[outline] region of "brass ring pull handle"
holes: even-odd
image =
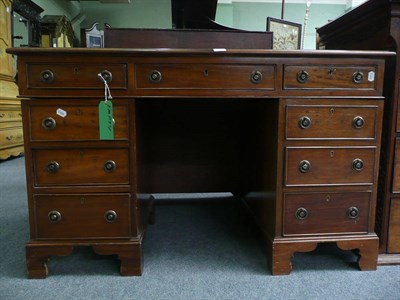
[[[117,214],[116,212],[112,210],[109,210],[105,212],[104,217],[106,221],[107,222],[111,223],[115,222],[117,218]]]
[[[56,127],[56,123],[55,119],[54,119],[51,117],[46,117],[46,118],[42,120],[42,127],[48,130],[51,130],[55,128]]]
[[[154,70],[150,72],[149,76],[149,80],[154,83],[157,83],[161,81],[162,77],[162,76],[161,72],[157,70]]]
[[[108,173],[110,173],[116,170],[116,164],[113,160],[109,160],[104,163],[104,171]]]
[[[301,173],[306,173],[310,171],[311,167],[311,166],[310,162],[306,160],[302,160],[299,164],[299,169]]]
[[[364,165],[363,161],[362,160],[357,158],[358,159],[354,159],[352,163],[352,169],[356,171],[361,171],[363,169]]]
[[[308,72],[307,72],[303,70],[298,72],[296,78],[299,83],[303,84],[307,82],[309,78],[309,76]]]
[[[47,164],[46,168],[48,173],[49,173],[53,174],[58,172],[60,167],[58,162],[54,161],[49,161]]]
[[[359,211],[357,207],[350,207],[349,209],[348,207],[347,213],[347,217],[351,219],[356,219],[359,215]]]
[[[308,214],[308,210],[305,208],[298,208],[296,211],[295,215],[296,219],[301,220],[303,220],[307,218],[309,213]]]
[[[298,125],[299,123],[300,128],[305,129],[309,128],[311,125],[311,119],[307,116],[302,116],[299,120]]]
[[[355,84],[359,84],[363,82],[364,78],[364,74],[362,72],[358,71],[353,74],[352,79]]]
[[[107,70],[104,70],[100,72],[101,77],[108,83],[110,83],[112,80],[112,74],[111,72]],[[102,81],[102,79],[100,78],[98,79]]]
[[[60,222],[62,218],[61,213],[55,210],[48,212],[48,218],[51,223],[56,223]]]
[[[360,116],[356,116],[353,120],[353,127],[357,129],[361,129],[364,125],[365,123],[364,119]]]
[[[257,84],[261,82],[263,77],[262,73],[259,71],[255,71],[251,73],[250,80],[253,84]]]
[[[54,80],[54,76],[53,72],[49,70],[44,70],[46,71],[42,71],[40,75],[40,80],[45,83],[50,83]]]

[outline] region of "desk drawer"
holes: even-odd
[[[361,184],[369,185],[374,183],[375,147],[359,147],[355,148],[349,147],[288,147],[286,150],[286,176],[285,181],[287,186],[298,185],[304,185],[308,186],[319,185],[332,185]]]
[[[92,185],[115,184],[129,184],[129,168],[128,149],[70,149],[66,150],[56,149],[32,150],[32,156],[35,172],[35,182],[36,186],[56,185]]]
[[[139,89],[231,89],[235,90],[240,89],[262,89],[275,90],[275,65],[223,65],[211,64],[209,65],[201,64],[139,64],[136,67],[136,87]]]
[[[130,195],[113,194],[106,195],[34,195],[34,215],[36,226],[36,238],[41,239],[60,239],[83,238],[112,238],[129,237],[131,234],[131,206]]]
[[[370,210],[370,200],[371,194],[368,192],[349,192],[345,193],[295,193],[285,194],[284,205],[284,225],[283,227],[284,235],[330,234],[355,233],[367,233]]]
[[[98,76],[99,73],[109,77],[109,85],[111,89],[127,89],[127,64],[121,63],[90,63],[81,62],[77,63],[29,63],[27,66],[27,76],[26,83],[28,89],[56,89],[71,90],[94,89],[104,90],[104,83]],[[53,92],[47,92],[51,94]]]
[[[49,105],[41,106],[30,105],[30,136],[32,141],[79,140],[99,140],[99,118],[97,105],[71,105],[63,103],[52,103],[49,100]],[[116,105],[114,100],[113,114],[114,122],[114,140],[128,140],[128,107],[125,105]]]
[[[351,66],[319,65],[286,65],[284,68],[284,77],[283,88],[288,90],[293,89],[345,89],[354,90],[358,89],[367,90],[376,90],[376,83],[377,71],[376,66]]]
[[[286,139],[293,139],[376,139],[376,132],[377,106],[363,106],[341,105],[288,105],[286,108]]]

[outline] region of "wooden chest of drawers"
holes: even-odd
[[[321,52],[231,51],[221,52],[188,50],[12,49],[18,56],[20,78],[19,87],[21,96],[29,98],[23,102],[23,110],[31,238],[26,246],[29,277],[45,277],[47,273],[46,259],[50,255],[68,255],[75,246],[92,246],[98,254],[117,254],[121,260],[121,274],[126,275],[140,275],[142,270],[142,243],[153,193],[184,192],[231,192],[244,203],[267,237],[272,274],[288,274],[291,269],[291,255],[297,251],[312,251],[318,243],[335,242],[343,249],[360,249],[359,267],[363,270],[375,269],[379,241],[374,231],[374,221],[383,106],[382,89],[385,59],[390,53],[368,52]],[[114,136],[110,139],[100,139],[99,105],[104,98],[105,87],[98,74],[106,80],[112,94]]]

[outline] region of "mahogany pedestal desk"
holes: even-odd
[[[28,276],[32,278],[45,278],[48,274],[46,262],[50,255],[69,255],[75,246],[91,246],[97,254],[116,254],[121,259],[121,275],[140,275],[142,271],[142,244],[151,205],[151,197],[138,197],[155,193],[230,192],[241,199],[265,235],[272,274],[288,274],[291,270],[291,257],[294,252],[313,251],[318,243],[335,242],[341,249],[358,249],[360,270],[376,270],[378,250],[378,237],[374,232],[375,210],[384,98],[382,94],[385,60],[391,53],[377,52],[238,50],[219,51],[186,49],[22,49],[10,49],[9,53],[18,55],[19,90],[22,101],[30,230],[30,240],[26,245]],[[106,80],[112,94],[114,138],[100,139],[99,106],[104,98],[104,84],[98,74]]]

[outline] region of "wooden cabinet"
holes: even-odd
[[[142,244],[152,200],[151,193],[188,192],[231,192],[244,203],[265,234],[272,274],[288,274],[291,270],[291,258],[294,252],[312,251],[318,243],[335,242],[342,249],[359,249],[361,270],[372,270],[376,268],[378,241],[374,228],[384,98],[382,94],[385,62],[392,54],[380,52],[324,52],[249,50],[217,52],[203,50],[77,49],[11,49],[18,57],[20,77],[19,85],[21,96],[28,98],[23,104],[27,173],[27,185],[31,236],[26,248],[29,277],[42,278],[47,276],[46,259],[52,255],[68,255],[74,246],[91,246],[99,254],[117,254],[121,260],[121,275],[140,275],[142,268]],[[114,138],[100,139],[100,126],[98,106],[104,98],[104,83],[97,77],[102,71],[112,94]]]
[[[22,121],[22,117],[20,105],[20,101],[17,97],[18,93],[18,88],[14,81],[15,69],[12,57],[11,55],[6,53],[6,49],[11,47],[11,0],[4,0],[0,2],[0,159],[6,159],[11,156],[17,156],[23,153],[23,142]]]
[[[386,75],[384,94],[388,100],[385,105],[384,128],[382,140],[382,152],[380,171],[376,229],[380,239],[380,247],[379,264],[400,264],[400,225],[399,221],[400,209],[398,203],[398,194],[400,190],[399,150],[398,143],[400,136],[399,99],[400,67],[399,58],[400,30],[398,25],[400,20],[400,2],[396,0],[369,0],[341,17],[318,29],[319,41],[318,48],[324,49],[381,50],[394,50],[397,54],[397,59],[389,64]]]

